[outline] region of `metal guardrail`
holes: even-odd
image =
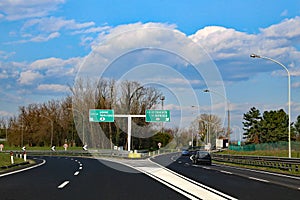
[[[178,152],[178,150],[166,149],[162,149],[155,151],[150,152],[146,151],[137,151],[129,152],[124,150],[122,151],[118,150],[104,149],[91,149],[87,151],[83,150],[59,150],[55,151],[47,150],[26,150],[26,151],[27,156],[76,156],[97,157],[102,157],[100,156],[108,157],[112,157],[129,158],[131,153],[132,154],[138,154],[138,156],[134,158],[145,158],[156,155],[168,153]],[[22,151],[13,151],[14,156],[22,158],[24,152]],[[2,153],[9,153],[12,151],[2,151]]]
[[[299,173],[300,171],[300,159],[287,158],[279,157],[256,156],[242,156],[238,155],[220,154],[213,153],[212,155],[212,159],[216,161],[223,162],[233,163],[236,164],[249,165],[263,167],[274,168],[279,169],[285,171],[290,171]]]

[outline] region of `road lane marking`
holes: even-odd
[[[220,172],[227,174],[231,174],[232,175],[234,173],[222,170]]]
[[[77,176],[79,173],[79,171],[76,171],[74,174],[74,176]]]
[[[67,181],[63,182],[60,186],[59,184],[58,189],[62,189],[63,188],[68,184],[69,184],[69,181]]]
[[[79,167],[79,170],[82,170],[82,167]]]
[[[217,190],[202,184],[186,177],[173,171],[158,164],[154,162],[149,159],[140,161],[129,161],[131,160],[122,161],[114,159],[105,159],[101,158],[101,159],[116,162],[128,166],[145,174],[158,181],[190,199],[197,199],[210,200],[214,199],[223,200],[227,199],[236,200],[236,198],[223,193]]]
[[[231,168],[244,171],[249,171],[257,173],[266,174],[276,176],[288,178],[299,180],[300,180],[300,177],[287,175],[283,174],[279,174],[271,172],[263,171],[255,170],[246,168],[242,168],[230,166],[226,166],[227,168]],[[221,165],[215,164],[215,166],[222,167],[224,167],[224,165]]]
[[[267,183],[271,182],[270,181],[263,179],[252,177],[247,177],[250,179],[259,181]]]
[[[171,160],[175,162],[177,159],[176,160],[177,155],[175,155],[171,157]]]
[[[202,167],[202,168],[210,170],[212,168],[208,167]]]
[[[42,163],[36,165],[26,168],[18,170],[3,174],[0,175],[0,177],[2,177],[13,174],[21,172],[35,168],[43,165],[46,163],[46,159],[45,161],[43,158]]]

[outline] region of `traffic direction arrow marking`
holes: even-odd
[[[83,150],[87,151],[87,145],[84,145],[83,148]]]
[[[51,149],[53,151],[55,151],[55,146],[52,146]]]

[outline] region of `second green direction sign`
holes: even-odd
[[[168,110],[146,110],[146,122],[170,122],[170,111]]]
[[[114,122],[114,110],[108,110],[94,109],[90,109],[89,112],[89,121],[92,122]]]

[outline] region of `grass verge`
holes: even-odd
[[[9,172],[7,171],[12,171],[26,167],[35,163],[31,160],[27,160],[27,162],[23,161],[25,160],[21,158],[18,158],[14,157],[14,164],[11,163],[11,157],[9,153],[0,153],[0,173]]]

